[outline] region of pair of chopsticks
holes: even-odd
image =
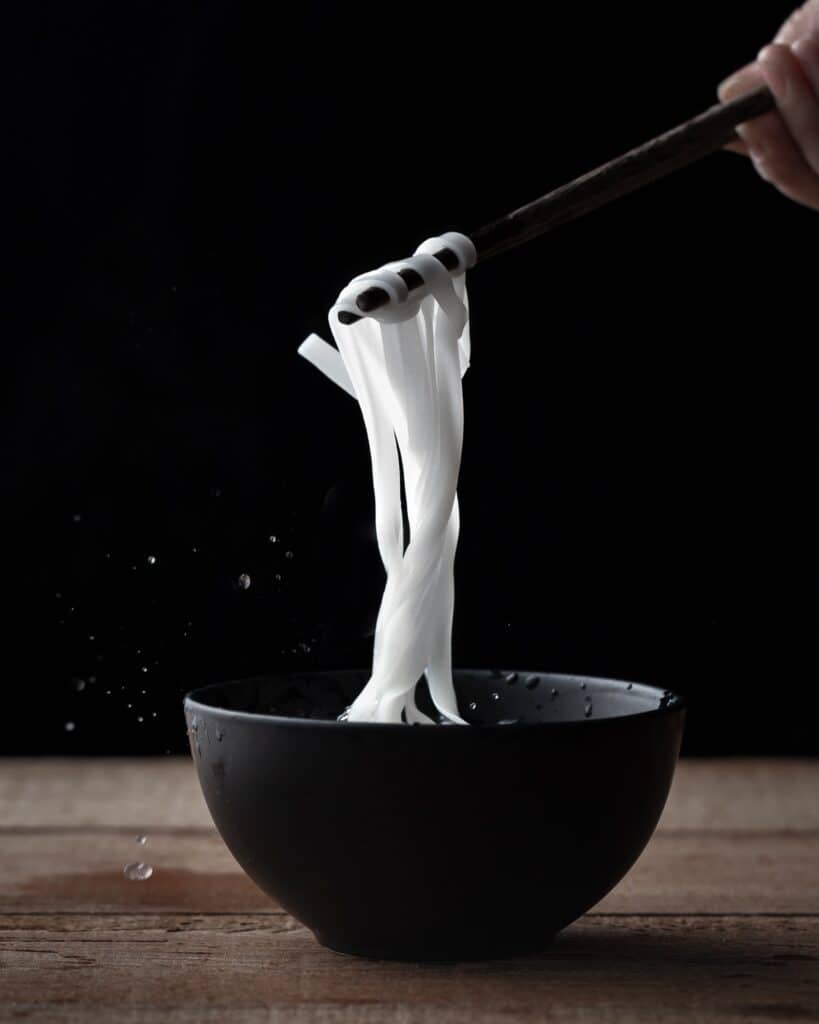
[[[735,137],[735,127],[774,109],[775,101],[769,90],[763,87],[728,103],[716,105],[693,118],[468,235],[476,247],[479,262],[536,238],[556,226],[575,219],[701,158],[721,148]],[[358,295],[357,304],[364,317],[389,302],[389,295],[382,288],[370,287]],[[449,270],[457,269],[459,259],[451,249],[444,248],[433,255]],[[411,292],[425,283],[417,272],[407,269],[398,271]],[[362,318],[348,312],[340,312],[341,323],[350,324]]]

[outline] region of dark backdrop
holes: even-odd
[[[307,331],[326,332],[326,309],[348,278],[450,227],[467,231],[712,104],[716,83],[769,39],[789,4],[466,4],[147,2],[32,3],[5,32],[12,79],[7,89],[6,360],[2,474],[6,584],[3,752],[150,752],[185,749],[179,694],[193,684],[280,667],[365,664],[380,582],[372,531],[368,456],[357,407],[295,355]],[[456,662],[607,674],[658,683],[692,696],[687,746],[692,753],[816,751],[811,715],[816,618],[815,385],[809,363],[816,340],[816,215],[790,204],[758,180],[742,158],[723,153],[471,273],[474,363],[465,381],[467,418],[455,640]]]

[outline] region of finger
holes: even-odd
[[[723,81],[718,87],[718,96],[721,102],[725,103],[749,92],[765,82],[757,64],[753,63],[741,68]]]
[[[750,157],[760,177],[772,184],[785,195],[795,201],[819,210],[819,177],[809,167],[780,115],[773,112],[738,127],[738,131],[748,146]]]
[[[819,5],[813,0],[809,0],[793,12],[780,29],[775,39],[776,43],[788,45],[803,37],[819,30]]]
[[[819,99],[803,70],[800,60],[788,46],[775,44],[762,49],[759,60],[760,68],[770,89],[775,96],[780,114],[803,156],[804,161],[819,178]]]
[[[810,83],[815,93],[819,99],[819,25],[816,31],[801,38],[792,44],[791,49],[799,61],[803,72]],[[816,9],[819,13],[819,4]]]
[[[726,144],[723,148],[727,150],[747,157],[749,154],[747,144],[739,138]]]

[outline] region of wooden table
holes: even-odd
[[[819,762],[744,760],[682,762],[660,828],[639,863],[615,891],[539,956],[484,964],[417,965],[362,961],[318,947],[311,934],[265,898],[241,872],[210,824],[189,760],[178,758],[159,760],[0,760],[0,1020],[50,1022],[293,1022],[297,1024],[506,1024],[513,1021],[630,1022],[819,1021]],[[122,873],[125,862],[147,860],[156,868],[150,881],[127,881]],[[149,836],[144,847],[135,842],[138,832]]]

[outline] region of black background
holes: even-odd
[[[351,275],[411,251],[422,238],[452,228],[467,231],[712,104],[717,82],[769,39],[789,8],[783,3],[535,5],[202,2],[78,3],[32,4],[5,32],[12,78],[7,88],[6,367],[2,466],[6,586],[3,752],[162,752],[186,747],[178,695],[192,684],[288,666],[365,664],[380,580],[372,531],[368,456],[356,405],[295,355],[310,329],[327,335],[326,309]],[[812,704],[816,628],[815,465],[816,215],[784,200],[735,155],[721,154],[471,273],[473,365],[465,380],[467,425],[460,493],[463,525],[457,568],[456,664],[586,672],[652,681],[692,696],[686,749],[694,753],[817,751]]]

